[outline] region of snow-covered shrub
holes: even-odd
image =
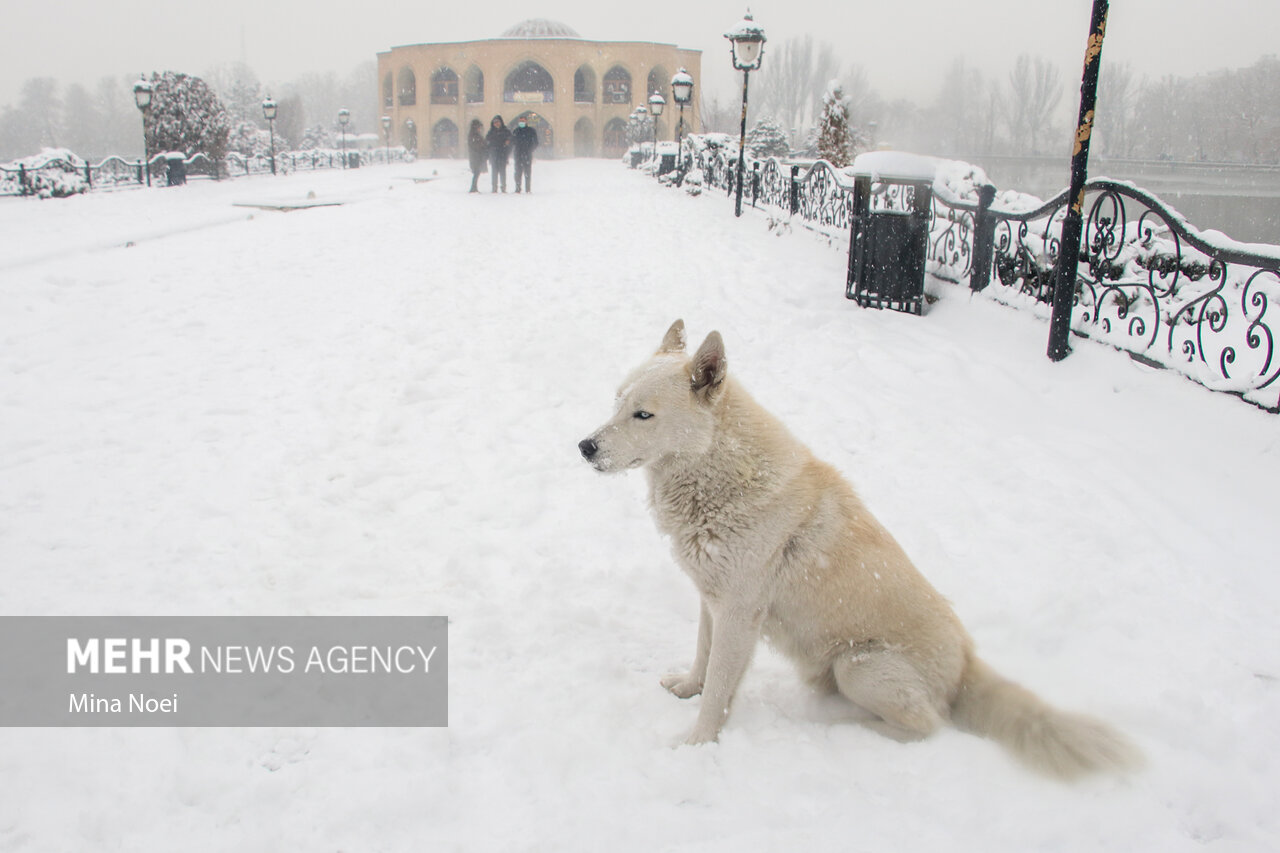
[[[4,184],[2,194],[36,195],[42,198],[62,198],[86,192],[90,187],[85,178],[85,162],[66,149],[45,149],[39,154],[5,164],[5,171],[0,172]]]

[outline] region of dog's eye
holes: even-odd
[[[649,412],[641,410],[639,410],[633,413],[633,418],[640,420],[647,420],[653,417],[653,414]]]

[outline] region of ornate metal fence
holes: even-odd
[[[1195,230],[1180,214],[1149,193],[1125,183],[1097,179],[1086,184],[1086,215],[1071,327],[1079,335],[1108,343],[1144,363],[1174,370],[1211,389],[1231,393],[1273,413],[1280,413],[1280,353],[1275,336],[1280,329],[1280,247],[1243,244]],[[1027,210],[996,204],[994,186],[979,187],[974,198],[958,198],[936,183],[931,205],[927,272],[937,280],[963,284],[1003,303],[1049,316],[1067,192]],[[744,187],[744,200],[782,214],[830,238],[847,239],[853,208],[853,178],[820,161],[804,167],[770,159],[750,162],[751,188]],[[733,193],[737,151],[696,138],[686,141],[685,162],[700,172],[704,185]],[[897,204],[887,197],[872,204]]]
[[[145,185],[151,179],[164,183],[169,161],[165,155],[158,154],[145,163],[140,159],[128,161],[118,156],[110,156],[95,165],[82,160],[67,151],[0,164],[0,195],[62,197],[96,189]],[[184,159],[185,175],[213,178],[267,174],[271,172],[271,157],[263,154],[246,156],[233,152],[217,162],[201,153]],[[311,151],[277,153],[275,157],[277,169],[282,172],[339,168],[343,167],[343,152],[333,149],[318,149]],[[348,159],[355,157],[360,165],[396,162],[412,162],[414,155],[402,148],[377,148],[346,151]]]
[[[1125,183],[1097,179],[1086,184],[1086,217],[1071,325],[1079,335],[1102,340],[1144,361],[1173,369],[1212,389],[1234,393],[1272,412],[1280,412],[1280,358],[1272,327],[1280,327],[1280,248],[1242,244],[1196,231],[1182,216],[1151,194]],[[969,276],[973,290],[989,290],[1001,302],[1047,307],[1052,302],[1053,270],[1057,263],[1067,195],[1065,191],[1033,210],[1017,211],[942,201],[950,216],[974,216],[972,231],[990,232],[990,264],[972,265]]]

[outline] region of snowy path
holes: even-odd
[[[447,614],[451,619],[449,729],[8,729],[0,733],[0,850],[658,850],[1266,850],[1280,845],[1273,793],[1280,788],[1280,583],[1274,575],[1280,420],[1085,341],[1059,366],[1044,359],[1046,325],[950,288],[925,319],[860,310],[843,299],[844,254],[800,229],[780,239],[718,197],[689,198],[609,161],[538,162],[533,196],[469,195],[458,163],[429,163],[47,201],[0,200],[0,612],[15,614]],[[697,600],[646,516],[641,477],[599,478],[577,458],[576,442],[609,415],[615,384],[679,316],[697,339],[714,327],[725,335],[732,371],[822,456],[842,468],[965,620],[988,661],[1060,705],[1105,715],[1136,737],[1151,761],[1145,774],[1069,787],[1028,776],[993,745],[952,731],[905,746],[846,722],[843,709],[808,697],[785,661],[761,649],[719,746],[676,749],[697,709],[660,689],[657,678],[692,657]],[[232,203],[306,195],[348,203],[292,213],[251,212]]]

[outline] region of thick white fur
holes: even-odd
[[[1135,766],[1139,755],[1121,735],[1097,720],[1056,710],[1025,689],[1003,679],[975,656],[971,639],[947,602],[926,580],[835,469],[816,458],[729,376],[722,337],[713,331],[691,359],[686,353],[683,321],[675,321],[652,359],[629,376],[619,392],[616,415],[579,446],[595,468],[607,472],[643,467],[648,475],[652,508],[659,530],[671,538],[676,558],[701,593],[701,615],[692,669],[663,679],[663,685],[681,699],[703,694],[697,720],[687,743],[716,740],[760,634],[766,636],[818,689],[837,691],[878,719],[878,728],[896,737],[924,737],[947,722],[1001,742],[1031,767],[1062,778]]]

